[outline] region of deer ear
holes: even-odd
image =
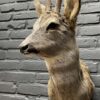
[[[40,3],[40,0],[34,0],[34,4],[38,15],[39,16],[45,12],[46,8],[43,4]]]
[[[80,0],[64,0],[64,16],[65,14],[66,18],[69,18],[71,20],[76,19],[77,16],[79,12],[81,3]]]

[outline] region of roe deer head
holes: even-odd
[[[62,0],[56,0],[56,5],[55,9],[51,9],[51,0],[47,0],[47,3],[45,7],[43,4],[40,4],[39,0],[35,0],[34,2],[36,9],[37,12],[39,17],[33,26],[33,30],[31,34],[21,43],[20,48],[21,48],[20,51],[25,54],[35,53],[40,55],[43,56],[54,56],[58,54],[60,52],[64,50],[69,50],[75,47],[76,46],[75,43],[75,22],[77,18],[77,15],[79,11],[80,7],[79,2],[81,1],[77,0],[65,0],[64,3],[64,13],[62,16],[60,13],[61,4]]]

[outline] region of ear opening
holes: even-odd
[[[71,20],[76,19],[78,14],[80,10],[81,0],[64,0],[64,13],[65,17]]]

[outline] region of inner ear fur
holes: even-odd
[[[78,14],[80,10],[81,0],[64,0],[64,13],[65,17],[71,20],[76,19]]]

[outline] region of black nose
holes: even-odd
[[[27,52],[28,46],[29,45],[24,45],[26,46],[20,46],[19,49],[20,47],[20,52],[23,53]]]
[[[20,52],[24,54],[36,53],[36,54],[40,52],[31,45],[29,43],[28,45],[22,46],[20,46]]]

